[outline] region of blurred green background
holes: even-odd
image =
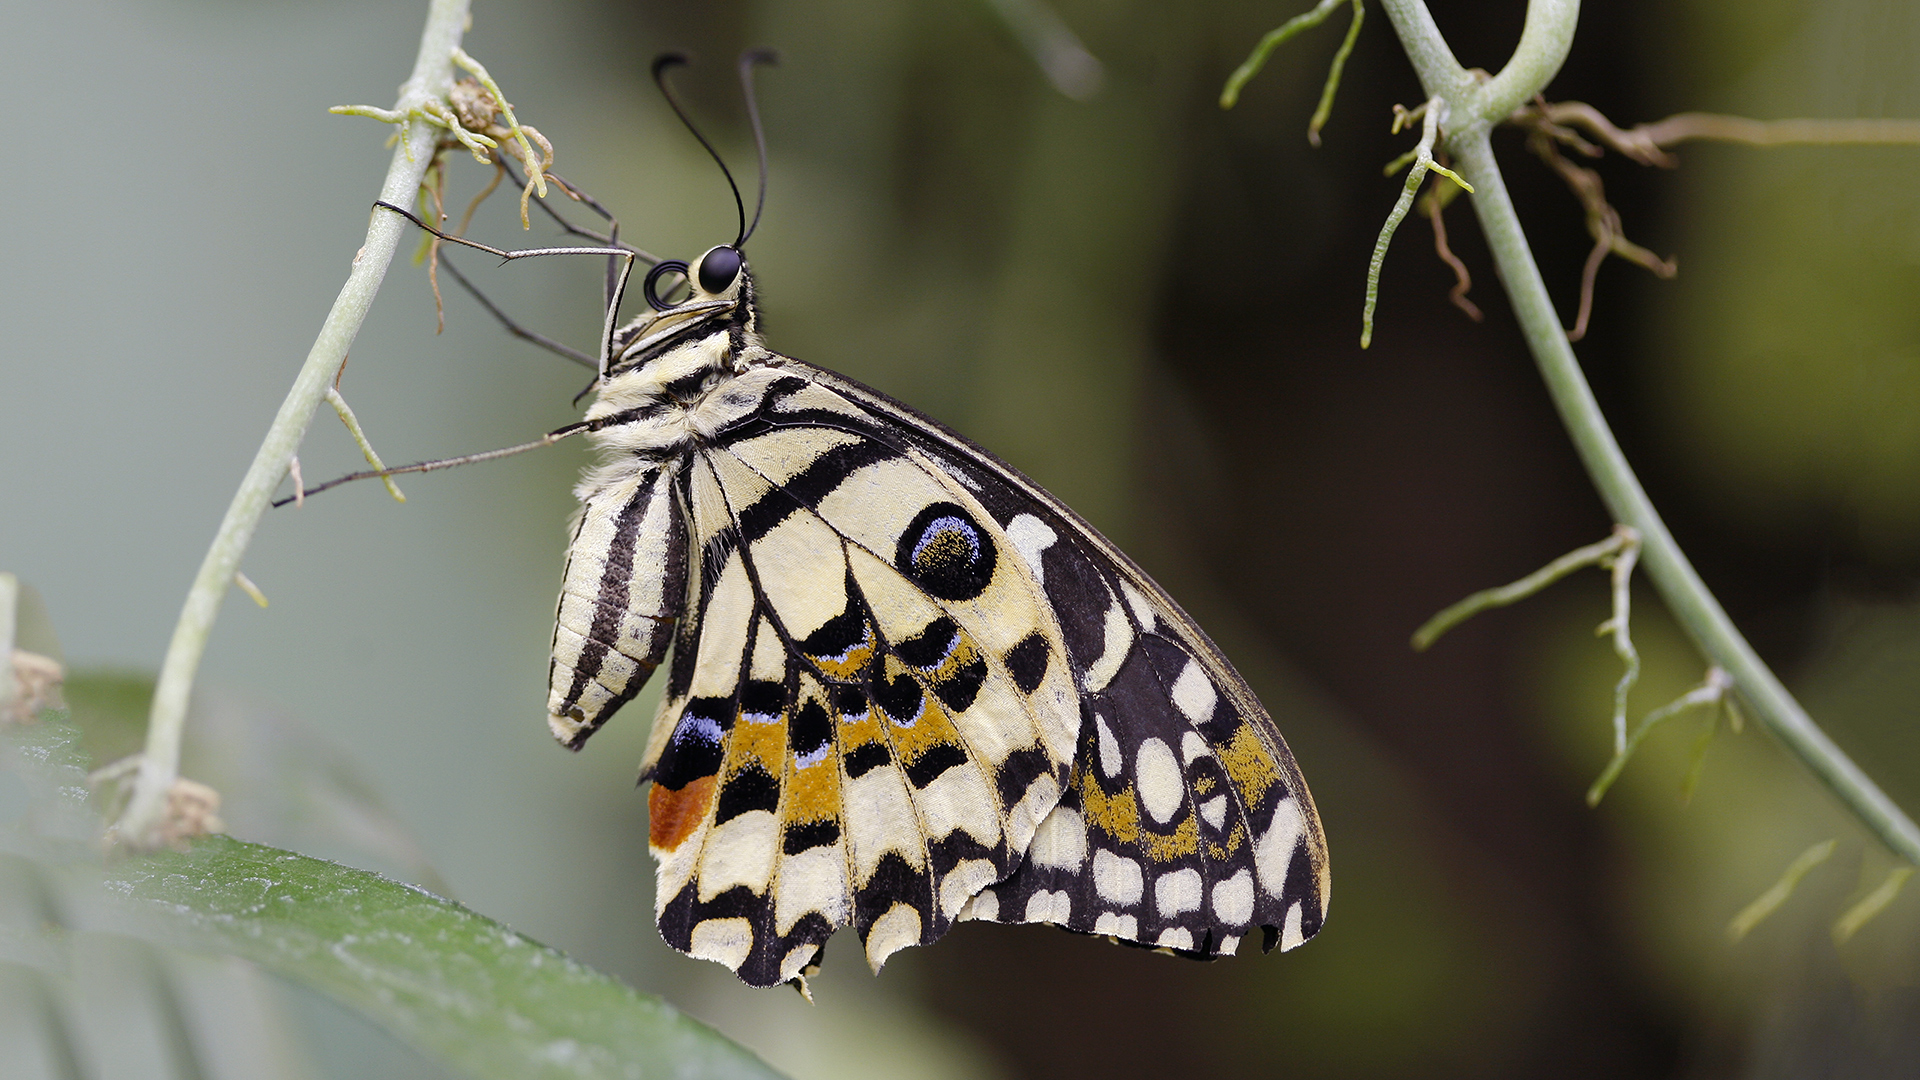
[[[619,211],[627,238],[682,258],[733,235],[731,196],[644,78],[656,52],[692,52],[683,94],[742,175],[753,165],[730,60],[746,45],[777,46],[785,62],[760,78],[773,177],[753,255],[772,347],[860,378],[951,423],[1032,474],[1134,553],[1209,629],[1269,704],[1315,789],[1338,882],[1326,932],[1300,952],[1196,965],[1042,929],[969,925],[870,976],[847,942],[832,947],[814,1007],[670,952],[653,929],[644,801],[631,785],[652,698],[630,707],[578,757],[556,749],[542,724],[547,639],[580,445],[407,481],[404,507],[368,484],[269,515],[245,563],[273,606],[230,597],[206,659],[185,773],[223,789],[231,832],[420,881],[699,1015],[799,1077],[1910,1076],[1920,1072],[1920,897],[1912,890],[1843,946],[1827,927],[1890,863],[1761,732],[1717,738],[1690,804],[1679,794],[1699,716],[1655,736],[1597,812],[1581,796],[1607,757],[1612,653],[1591,634],[1607,604],[1598,573],[1469,624],[1421,656],[1405,640],[1426,616],[1474,589],[1512,579],[1609,529],[1538,384],[1463,202],[1448,217],[1487,321],[1460,316],[1422,219],[1409,219],[1387,262],[1374,349],[1356,348],[1367,251],[1400,183],[1379,171],[1412,140],[1387,134],[1389,107],[1420,92],[1383,16],[1372,10],[1319,151],[1303,135],[1344,18],[1281,49],[1231,113],[1214,104],[1227,72],[1298,5],[1062,0],[1056,10],[1103,66],[1099,93],[1074,101],[1050,84],[1005,17],[1014,0],[478,4],[467,45],[558,149],[557,170]],[[76,677],[69,696],[108,760],[132,745],[111,720],[136,708],[214,526],[347,270],[387,157],[377,124],[326,115],[329,104],[389,104],[416,51],[422,4],[3,1],[0,88],[15,117],[0,240],[0,565],[37,588]],[[1607,265],[1581,357],[1630,457],[1710,585],[1827,729],[1911,811],[1920,807],[1920,210],[1912,181],[1920,149],[1773,149],[1688,145],[1678,173],[1600,164],[1632,238],[1680,261],[1675,282]],[[1893,0],[1639,3],[1590,4],[1553,98],[1588,100],[1625,125],[1695,108],[1764,116],[1920,116],[1920,8]],[[355,348],[342,389],[389,462],[502,447],[570,421],[580,371],[510,340],[451,286],[441,337],[423,272],[397,264]],[[438,1076],[437,1068],[327,1003],[254,976],[245,997],[273,1005],[269,1058],[290,1076]],[[598,325],[599,265],[462,260],[500,303],[540,329],[587,347]],[[1570,322],[1588,239],[1573,198],[1508,135],[1496,143],[1544,270]],[[1523,3],[1433,4],[1461,62],[1497,69],[1519,32]],[[1634,628],[1648,663],[1637,712],[1696,683],[1703,667],[1643,592]],[[1833,836],[1839,850],[1768,923],[1730,946],[1724,924],[1808,845]],[[300,458],[311,480],[357,467],[350,440],[323,410]],[[505,245],[542,244],[495,198],[472,232]],[[102,1075],[144,1075],[137,1052],[100,1051]],[[456,206],[485,176],[452,158]]]

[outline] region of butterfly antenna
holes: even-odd
[[[652,65],[652,76],[667,102],[682,122],[714,159],[719,166],[731,189],[736,202],[737,215],[742,233],[746,232],[743,200],[736,183],[720,154],[694,124],[677,99],[665,77],[666,70],[672,67],[688,64],[688,57],[679,53],[666,53],[656,58]]]
[[[739,61],[739,71],[746,105],[755,141],[759,172],[759,187],[755,214],[734,246],[739,249],[757,228],[764,206],[768,177],[768,166],[765,140],[753,83],[753,68],[759,64],[778,64],[778,53],[768,49],[755,49],[743,53]]]

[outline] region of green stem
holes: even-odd
[[[403,235],[405,222],[395,214],[371,214],[367,235],[348,277],[228,509],[188,593],[162,666],[151,708],[146,741],[132,795],[116,828],[119,841],[135,847],[153,847],[164,823],[168,793],[177,777],[181,738],[193,681],[221,602],[256,527],[362,323]],[[432,0],[412,75],[401,89],[397,111],[405,116],[428,102],[444,100],[454,81],[453,55],[468,20],[469,0]],[[432,156],[436,133],[431,124],[419,123],[404,125],[379,198],[403,206],[412,200]]]
[[[1730,675],[1736,692],[1760,722],[1894,854],[1920,864],[1920,829],[1810,718],[1740,634],[1669,533],[1621,451],[1585,379],[1536,264],[1491,149],[1487,133],[1519,104],[1544,89],[1565,57],[1578,13],[1578,0],[1531,0],[1519,48],[1499,75],[1482,83],[1458,66],[1422,0],[1383,0],[1383,4],[1429,95],[1448,99],[1450,126],[1446,144],[1462,174],[1474,185],[1473,202],[1489,248],[1530,350],[1587,471],[1616,522],[1636,528],[1642,539],[1642,563],[1652,584],[1703,655]]]

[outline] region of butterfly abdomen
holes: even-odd
[[[672,489],[671,470],[648,466],[587,495],[571,545],[556,617],[550,668],[549,723],[555,737],[577,749],[612,713],[638,693],[666,653],[685,601],[686,525]]]

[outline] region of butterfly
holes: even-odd
[[[562,744],[577,750],[665,665],[665,688],[643,759],[660,933],[677,950],[724,965],[753,987],[806,983],[832,933],[851,923],[875,972],[898,949],[935,942],[959,922],[1042,923],[1199,959],[1231,954],[1257,927],[1267,948],[1294,948],[1321,929],[1331,885],[1324,832],[1309,791],[1274,721],[1212,641],[1155,582],[1084,520],[1017,470],[944,425],[865,385],[767,348],[744,246],[752,231],[734,185],[741,230],[691,263],[658,262],[642,283],[650,311],[614,327],[632,258],[612,277],[596,396],[583,421],[548,438],[584,431],[600,458],[582,478],[552,642],[548,725]]]

